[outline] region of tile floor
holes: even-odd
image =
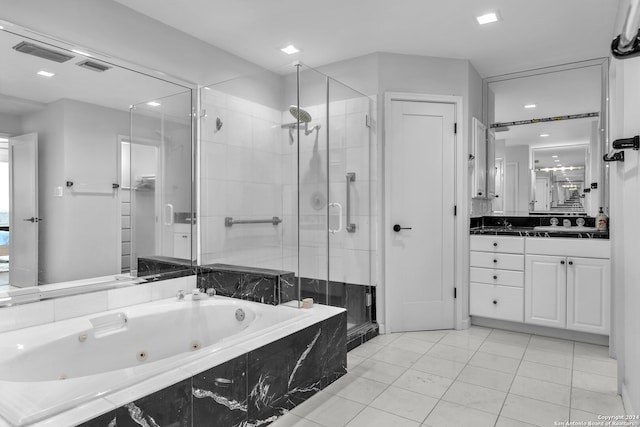
[[[554,421],[598,421],[598,415],[622,415],[624,411],[620,396],[616,395],[617,362],[609,358],[607,347],[480,327],[473,327],[462,331],[429,331],[381,335],[348,353],[348,373],[337,381],[273,423],[272,427],[340,427],[413,427],[554,426]]]

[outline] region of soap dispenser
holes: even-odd
[[[603,207],[599,207],[599,212],[596,217],[596,227],[598,231],[607,231],[608,219],[607,215],[603,212]]]

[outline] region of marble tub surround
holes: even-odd
[[[115,421],[118,426],[158,425],[202,426],[209,425],[219,427],[267,425],[329,385],[346,373],[346,313],[342,310],[322,306],[318,311],[324,311],[327,318],[268,344],[257,347],[216,366],[197,373],[170,386],[123,404],[94,419],[84,422],[82,426],[106,426]],[[190,371],[197,369],[192,363],[184,369]],[[125,399],[132,394],[121,393],[118,399]],[[242,343],[243,348],[252,347],[252,342]]]
[[[4,423],[0,417],[0,426],[38,425],[43,426],[77,425],[94,419],[111,420],[114,413],[119,425],[136,425],[131,418],[165,420],[159,425],[170,425],[187,411],[197,416],[198,404],[192,403],[196,398],[211,404],[236,408],[240,399],[225,395],[229,389],[239,392],[229,384],[242,385],[242,377],[229,379],[230,373],[226,373],[224,364],[243,356],[249,364],[263,347],[284,349],[288,376],[286,392],[299,392],[310,384],[323,386],[344,373],[346,368],[346,315],[343,309],[321,306],[306,310],[284,305],[274,307],[222,297],[215,297],[226,304],[245,305],[261,313],[255,319],[269,318],[281,314],[288,320],[251,332],[251,325],[246,334],[234,335],[208,347],[126,369],[70,378],[64,381],[25,381],[2,381],[0,392],[4,408],[0,413],[7,418]],[[283,376],[280,369],[272,379],[263,375],[252,381],[250,364],[246,370],[241,365],[231,368],[231,372],[245,371],[248,379],[258,385],[253,394],[261,397],[263,403],[277,400],[273,395],[278,388],[270,384]],[[308,365],[312,360],[323,365],[321,378],[307,379]],[[191,302],[187,296],[183,301],[176,302],[174,298],[156,303],[201,306],[201,302]],[[142,380],[135,378],[135,371],[145,371],[152,376]],[[9,343],[8,335],[0,335],[0,342]],[[56,401],[65,406],[63,412],[56,410]],[[310,331],[313,327],[313,342],[306,342]],[[188,381],[188,394],[183,393],[184,381]],[[70,320],[84,326],[83,318]],[[312,357],[314,351],[321,351],[321,357]],[[86,425],[107,425],[91,421]],[[38,330],[40,334],[52,335],[44,330]],[[267,368],[260,368],[256,372],[265,373]],[[161,413],[153,413],[158,407]],[[34,389],[40,390],[37,394],[33,394]],[[52,363],[58,359],[51,357]]]
[[[138,258],[137,269],[137,277],[143,277],[148,281],[157,281],[180,277],[188,276],[196,274],[195,266],[192,266],[192,260],[171,257],[159,256],[151,256],[147,257],[142,257]]]
[[[251,267],[222,264],[212,264],[197,267],[198,287],[204,289],[213,288],[220,295],[272,305],[277,305],[298,299],[297,282],[294,272]]]

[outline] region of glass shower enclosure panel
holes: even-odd
[[[134,105],[131,109],[131,132],[129,141],[121,141],[123,186],[121,202],[123,237],[126,233],[126,226],[130,223],[131,242],[123,241],[123,258],[128,251],[131,255],[131,271],[138,271],[139,261],[169,261],[190,266],[195,253],[192,232],[195,221],[192,206],[192,124],[191,120],[192,102],[192,92],[188,91],[179,94]]]
[[[330,254],[329,291],[330,304],[347,308],[348,329],[351,330],[371,321],[371,307],[373,303],[372,277],[372,196],[375,186],[371,168],[372,154],[370,139],[370,98],[336,80],[330,78],[328,83],[329,91],[328,113],[329,141],[329,159],[328,164],[330,212],[329,217],[330,240],[329,249]]]

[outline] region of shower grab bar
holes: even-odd
[[[283,221],[278,217],[275,216],[270,219],[258,220],[235,220],[231,217],[225,217],[225,226],[230,227],[236,224],[255,224],[270,223],[275,226]]]
[[[168,203],[165,206],[165,216],[164,225],[167,226],[172,226],[174,222],[174,208],[172,204]]]
[[[338,209],[339,220],[337,229],[328,229],[331,234],[339,233],[342,229],[342,217],[343,209],[341,204],[336,202],[329,203],[329,207],[337,207]]]
[[[346,175],[346,221],[347,225],[346,228],[347,232],[354,233],[356,230],[356,224],[351,222],[351,208],[350,185],[351,182],[355,182],[356,178],[355,172],[347,172]]]

